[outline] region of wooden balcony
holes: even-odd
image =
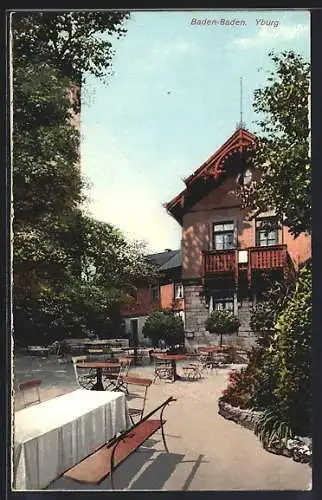
[[[286,267],[288,263],[288,254],[286,245],[273,245],[275,246],[263,247],[254,247],[248,249],[249,259],[248,259],[251,270],[263,270],[278,269],[282,269]]]
[[[230,250],[218,250],[204,251],[203,256],[203,267],[205,276],[220,273],[234,272],[236,265],[236,252],[235,248]]]
[[[243,249],[219,250],[203,251],[203,265],[204,277],[214,278],[223,276],[223,274],[231,274],[234,279],[238,280],[238,276],[241,271],[247,271],[250,280],[253,271],[259,271],[280,270],[284,272],[293,266],[292,262],[288,253],[286,245],[275,245],[267,247],[254,247]],[[239,251],[243,252],[243,261],[239,257]],[[246,260],[245,258],[246,251]]]

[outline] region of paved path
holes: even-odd
[[[118,489],[177,490],[300,490],[306,489],[311,479],[311,469],[306,465],[296,463],[288,458],[268,453],[262,447],[257,437],[250,431],[218,415],[217,400],[226,385],[228,369],[196,382],[185,382],[179,381],[174,383],[158,382],[150,387],[148,399],[147,410],[152,409],[171,395],[178,398],[178,401],[169,406],[165,412],[167,441],[169,446],[170,455],[164,451],[160,434],[156,434],[147,443],[116,471],[115,480]],[[75,384],[68,366],[68,383],[42,387],[42,398],[52,397],[68,390],[73,390]],[[49,489],[110,489],[109,481],[105,480],[98,486],[92,487],[82,485],[63,479],[58,479]],[[152,366],[133,369],[144,377],[152,375]],[[128,405],[135,407],[137,400],[131,400]]]

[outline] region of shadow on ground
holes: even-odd
[[[182,490],[188,490],[191,482],[203,460],[203,455],[199,455],[198,460],[184,460],[185,455],[176,453],[168,453],[149,447],[155,445],[158,441],[151,439],[146,441],[145,445],[134,453],[122,464],[114,471],[114,490],[162,490],[166,483],[177,468],[178,464],[191,462],[193,464],[190,472],[186,478]],[[110,477],[105,478],[99,485],[92,485],[76,482],[69,479],[61,477],[48,486],[47,491],[52,490],[111,490],[111,484]]]

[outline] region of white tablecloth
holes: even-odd
[[[15,413],[14,418],[14,446],[13,467],[14,481],[13,488],[19,490],[31,489],[35,490],[44,488],[68,469],[76,464],[113,437],[119,432],[128,428],[130,424],[125,395],[119,392],[93,391],[80,389],[75,391],[27,408]]]

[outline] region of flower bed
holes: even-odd
[[[296,436],[292,439],[283,440],[271,447],[265,446],[263,447],[270,452],[292,458],[296,462],[312,464],[312,438]],[[219,399],[218,406],[218,413],[225,418],[235,422],[250,430],[254,430],[257,419],[261,412],[244,409],[230,405],[230,404]]]

